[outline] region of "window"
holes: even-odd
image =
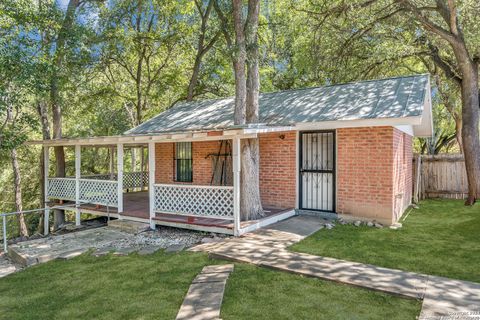
[[[176,181],[181,182],[192,182],[193,175],[192,172],[192,142],[178,142],[175,146],[175,157],[176,177]]]

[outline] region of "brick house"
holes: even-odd
[[[304,211],[334,214],[350,219],[366,219],[388,224],[396,222],[411,203],[412,189],[412,138],[416,136],[429,137],[432,133],[431,95],[428,75],[409,76],[320,87],[260,94],[260,123],[237,127],[233,123],[233,98],[178,103],[170,109],[119,136],[41,141],[46,150],[45,158],[48,162],[48,146],[75,146],[76,162],[76,176],[68,178],[51,178],[46,175],[46,199],[58,199],[78,202],[77,216],[79,224],[81,212],[105,214],[120,218],[148,222],[152,227],[156,224],[236,234],[243,233]],[[241,139],[258,138],[260,146],[260,187],[262,204],[265,210],[265,218],[255,221],[239,221],[239,180]],[[84,177],[81,172],[81,149],[91,146],[112,148],[110,171],[102,175]],[[130,171],[124,169],[124,149],[138,150],[129,154],[137,156]],[[117,155],[116,171],[114,165],[113,148]]]

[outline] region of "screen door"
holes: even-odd
[[[299,182],[300,209],[335,212],[335,131],[316,131],[314,132],[300,132],[300,152],[299,156],[300,172]]]

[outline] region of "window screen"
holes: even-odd
[[[181,182],[192,182],[193,175],[192,174],[192,142],[177,142],[175,148],[175,153],[176,175],[176,181]]]

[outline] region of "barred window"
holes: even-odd
[[[176,177],[176,182],[192,182],[193,178],[192,167],[192,142],[177,142],[175,146],[175,155]]]

